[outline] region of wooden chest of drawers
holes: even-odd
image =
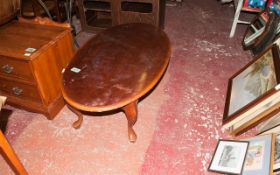
[[[61,94],[61,71],[69,62],[72,58],[75,51],[72,45],[72,39],[70,30],[67,28],[35,24],[21,23],[17,21],[14,21],[1,27],[0,28],[0,94],[8,97],[7,103],[46,115],[48,119],[53,119],[54,117],[64,105],[64,101]]]

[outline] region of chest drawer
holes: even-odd
[[[13,76],[17,78],[24,79],[30,81],[35,81],[32,73],[31,68],[28,61],[24,61],[8,58],[9,57],[0,56],[0,73],[6,76]]]
[[[20,98],[28,100],[36,101],[37,102],[41,102],[41,99],[36,86],[35,85],[31,85],[15,81],[0,78],[0,94],[3,93],[4,93]]]

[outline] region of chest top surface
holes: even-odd
[[[63,77],[63,91],[65,99],[72,105],[77,108],[82,110],[99,112],[119,108],[139,98],[149,91],[160,79],[168,65],[171,52],[169,39],[165,33],[160,29],[148,24],[138,24],[127,24],[113,27],[104,31],[93,38],[83,47],[79,50],[74,58],[65,71]]]
[[[61,27],[48,26],[37,24],[29,24],[21,23],[17,21],[12,22],[7,24],[0,27],[0,56],[7,56],[20,59],[32,59],[34,56],[25,56],[26,50],[28,48],[33,48],[37,51],[33,53],[36,55],[35,53],[47,45],[52,43],[51,41],[56,40],[61,33],[66,29]]]

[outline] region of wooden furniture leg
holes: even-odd
[[[11,146],[9,144],[1,130],[0,131],[0,152],[11,167],[13,171],[17,174],[22,175],[28,175],[27,171],[25,169],[19,160]],[[6,97],[4,96],[0,96],[0,111],[6,100]]]
[[[133,125],[136,123],[137,119],[137,113],[138,115],[137,106],[137,101],[135,101],[123,107],[122,109],[125,113],[126,117],[128,121],[128,137],[130,142],[135,142],[137,138],[137,136],[134,130],[133,129]]]
[[[78,118],[72,125],[73,128],[78,129],[79,129],[83,121],[83,117],[82,113],[71,106],[67,104],[67,106],[72,112],[76,114]]]
[[[12,148],[9,144],[4,135],[1,130],[0,133],[0,151],[3,155],[3,156],[9,164],[15,173],[21,175],[28,175],[27,171],[25,169]]]
[[[21,175],[28,175],[27,171],[25,169],[12,148],[9,144],[4,135],[1,130],[0,133],[0,152],[3,153],[3,156],[9,164],[15,173]]]

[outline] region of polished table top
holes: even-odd
[[[165,33],[160,29],[148,24],[126,24],[113,27],[97,35],[78,51],[73,60],[65,70],[62,81],[63,85],[62,89],[64,97],[69,104],[74,107],[81,110],[99,112],[120,108],[138,99],[154,87],[166,70],[169,60],[171,52],[169,39]]]

